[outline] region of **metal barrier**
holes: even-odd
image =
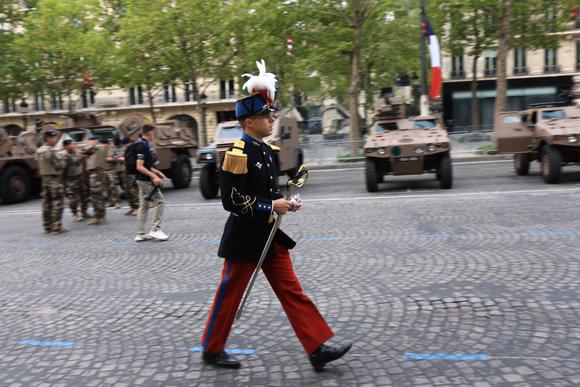
[[[301,142],[305,164],[326,164],[340,161],[344,162],[364,160],[364,154],[363,149],[365,140],[363,139],[354,142],[347,139],[324,139],[322,135],[302,135]],[[492,143],[493,130],[485,130],[487,131],[465,132],[453,132],[449,134],[451,145],[451,152],[452,156],[459,156],[473,154],[493,154],[494,150]],[[352,149],[353,143],[359,151],[357,155],[352,155]]]

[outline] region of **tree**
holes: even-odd
[[[386,1],[370,1],[355,0],[339,2],[328,0],[320,1],[305,0],[296,2],[303,15],[303,32],[304,46],[297,49],[303,49],[311,72],[315,71],[319,75],[323,91],[340,99],[345,97],[344,90],[348,90],[348,95],[350,114],[350,138],[353,142],[350,154],[357,155],[360,151],[355,141],[360,139],[359,98],[362,90],[372,93],[378,86],[391,83],[402,73],[410,73],[418,68],[417,39],[419,28],[417,19],[410,19],[408,2]],[[395,15],[394,21],[389,15]]]
[[[558,42],[557,32],[561,31],[570,19],[570,12],[575,5],[575,1],[518,0],[501,0],[497,12],[500,22],[500,28],[498,42],[497,71],[496,91],[495,112],[507,111],[507,84],[506,59],[509,50],[517,47],[537,49],[557,46]]]
[[[83,74],[90,73],[92,69],[98,68],[102,53],[108,50],[107,41],[98,29],[98,19],[94,16],[98,14],[98,0],[39,0],[35,11],[31,12],[24,22],[24,32],[14,40],[14,48],[19,57],[18,61],[14,63],[13,70],[19,72],[19,80],[27,90],[43,92],[47,89],[65,93],[68,97],[68,109],[71,113],[75,108],[75,102],[72,96],[74,91],[80,90],[83,86]]]

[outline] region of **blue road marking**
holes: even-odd
[[[463,361],[476,360],[480,360],[484,361],[489,359],[488,355],[482,354],[446,354],[440,353],[428,354],[424,354],[408,352],[404,354],[404,359],[417,360],[456,360]]]
[[[19,342],[19,344],[24,345],[38,346],[45,347],[71,347],[75,345],[75,343],[73,342],[61,341],[50,341],[28,340],[23,340]]]
[[[132,240],[129,240],[125,241],[111,241],[110,244],[115,245],[126,245],[135,243],[136,242]]]
[[[228,354],[237,355],[249,355],[256,354],[258,350],[251,349],[231,348],[226,348],[225,350]],[[202,352],[204,347],[200,346],[196,346],[191,348],[192,353],[193,352]]]
[[[199,243],[203,245],[208,245],[219,244],[221,240],[215,239],[216,240],[209,239],[207,240],[203,240]]]
[[[576,232],[572,231],[539,231],[535,232],[530,232],[530,235],[535,236],[576,236],[577,234]]]
[[[306,241],[333,241],[339,239],[335,237],[304,237],[306,238],[301,238],[301,240]]]
[[[446,239],[451,237],[451,235],[447,233],[431,233],[426,232],[422,233],[416,233],[410,237],[413,239],[425,238],[430,239]]]

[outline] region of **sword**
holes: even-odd
[[[257,265],[255,269],[250,282],[246,290],[238,311],[236,312],[235,319],[238,320],[240,319],[252,288],[260,271],[261,267],[273,240],[276,232],[279,229],[283,215],[279,214],[276,219],[275,223],[270,233]],[[308,178],[308,171],[305,165],[301,165],[295,176],[287,181],[287,185],[286,200],[289,200],[291,196],[291,188],[293,187],[300,188],[305,184]]]

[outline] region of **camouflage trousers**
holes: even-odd
[[[43,202],[42,209],[43,225],[45,232],[49,232],[60,231],[62,226],[62,221],[64,194],[64,187],[61,179],[57,177],[43,176],[42,179],[42,193],[44,201]]]
[[[105,183],[105,179],[103,171],[98,170],[89,171],[89,182],[91,198],[92,203],[94,210],[94,218],[100,219],[105,217],[105,202],[104,197]]]
[[[135,174],[123,173],[123,177],[125,192],[129,205],[131,209],[139,209],[139,191]]]
[[[66,196],[69,201],[69,208],[74,215],[78,214],[79,206],[83,215],[87,214],[89,200],[87,186],[86,188],[83,174],[78,176],[73,176],[65,178],[65,188]]]
[[[113,205],[120,204],[120,201],[117,187],[118,187],[119,183],[119,179],[118,174],[116,170],[111,170],[109,171],[105,171],[105,189],[108,203]]]

